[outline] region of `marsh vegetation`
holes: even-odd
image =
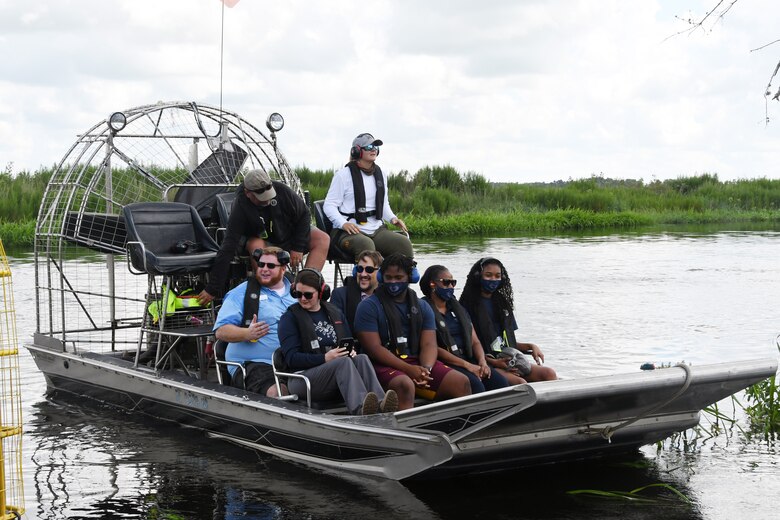
[[[592,229],[626,229],[657,225],[696,224],[712,224],[734,222],[780,223],[780,181],[763,178],[721,182],[716,175],[709,174],[665,180],[618,180],[595,176],[589,178],[548,183],[491,183],[483,175],[472,172],[460,172],[452,166],[425,166],[413,174],[405,170],[390,174],[388,180],[391,206],[406,222],[413,236],[502,235],[519,232],[557,232]],[[14,174],[9,165],[0,175],[0,234],[7,245],[32,244],[35,218],[53,169],[42,169],[33,173],[24,171]],[[304,188],[310,192],[311,200],[324,199],[332,177],[332,172],[303,167],[295,169]]]

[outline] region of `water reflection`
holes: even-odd
[[[735,518],[749,511],[756,517],[768,517],[776,512],[765,498],[780,494],[777,447],[725,436],[699,440],[693,452],[672,446],[657,454],[652,446],[640,456],[617,461],[536,468],[513,474],[407,485],[345,480],[204,438],[200,432],[154,425],[113,412],[87,410],[44,401],[45,382],[25,349],[21,354],[25,424],[25,483],[28,518],[252,518],[437,518],[468,517],[503,518]],[[523,338],[540,344],[550,365],[567,378],[637,370],[644,361],[707,363],[778,355],[773,342],[779,327],[775,302],[780,291],[779,231],[713,231],[686,228],[678,231],[485,238],[415,243],[420,268],[443,262],[461,280],[477,257],[495,255],[506,262],[515,287],[517,316]],[[671,484],[696,500],[694,507],[676,502],[646,505],[566,495],[572,489],[628,490],[655,482]],[[30,253],[19,253],[12,260],[19,338],[26,343],[35,329],[34,276]],[[646,463],[639,467],[626,466],[626,462]],[[324,275],[332,281],[331,265]]]
[[[148,422],[107,409],[86,409],[64,401],[43,401],[33,406],[34,417],[29,423],[28,437],[36,445],[32,455],[37,518],[161,518],[165,516],[191,518],[340,518],[345,516],[360,518],[381,515],[386,518],[435,518],[431,510],[398,482],[347,479],[303,468],[270,456],[265,456],[173,426]]]
[[[485,475],[462,479],[413,486],[414,492],[434,509],[441,518],[457,518],[459,512],[467,510],[494,519],[532,518],[537,519],[619,519],[630,518],[638,520],[664,518],[668,520],[682,519],[691,520],[702,518],[697,506],[683,501],[672,492],[659,488],[650,488],[639,495],[648,499],[645,503],[616,498],[569,494],[578,490],[593,490],[605,492],[625,492],[655,484],[669,485],[686,495],[692,494],[685,483],[659,471],[643,457],[630,455],[593,462],[568,463],[564,469],[558,465],[533,468],[498,476]]]
[[[673,485],[683,493],[689,493],[684,483],[664,475],[638,455],[590,463],[568,464],[565,471],[555,465],[495,476],[486,475],[445,481],[401,483],[339,477],[303,468],[218,441],[211,441],[176,427],[149,424],[110,410],[83,409],[69,403],[44,401],[36,404],[28,435],[36,445],[33,455],[37,518],[206,518],[223,519],[246,518],[372,518],[461,518],[464,511],[481,512],[493,518],[624,518],[628,513],[631,518],[700,518],[696,508],[676,500],[663,500],[644,507],[611,500],[576,497],[565,492],[578,489],[628,490],[659,482]]]

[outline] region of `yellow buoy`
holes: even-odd
[[[18,348],[11,271],[3,245],[0,238],[0,487],[0,519],[8,519],[19,518],[24,514],[22,464],[22,422]]]

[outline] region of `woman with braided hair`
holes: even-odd
[[[486,351],[488,363],[507,377],[511,384],[558,379],[554,369],[543,366],[544,355],[539,347],[532,343],[518,342],[515,336],[517,325],[514,314],[514,297],[510,278],[503,264],[497,258],[485,257],[475,263],[470,270],[459,302],[469,313],[477,336]],[[512,357],[512,348],[528,354],[534,358],[536,364],[529,363],[521,356]]]

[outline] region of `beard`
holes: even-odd
[[[365,279],[359,276],[358,281],[358,285],[361,291],[366,291],[371,290],[376,288],[376,282],[371,278]]]
[[[280,269],[276,270],[275,274],[271,274],[270,278],[264,278],[258,275],[258,280],[261,286],[269,287],[270,288],[276,286],[281,281],[284,276],[284,269]]]

